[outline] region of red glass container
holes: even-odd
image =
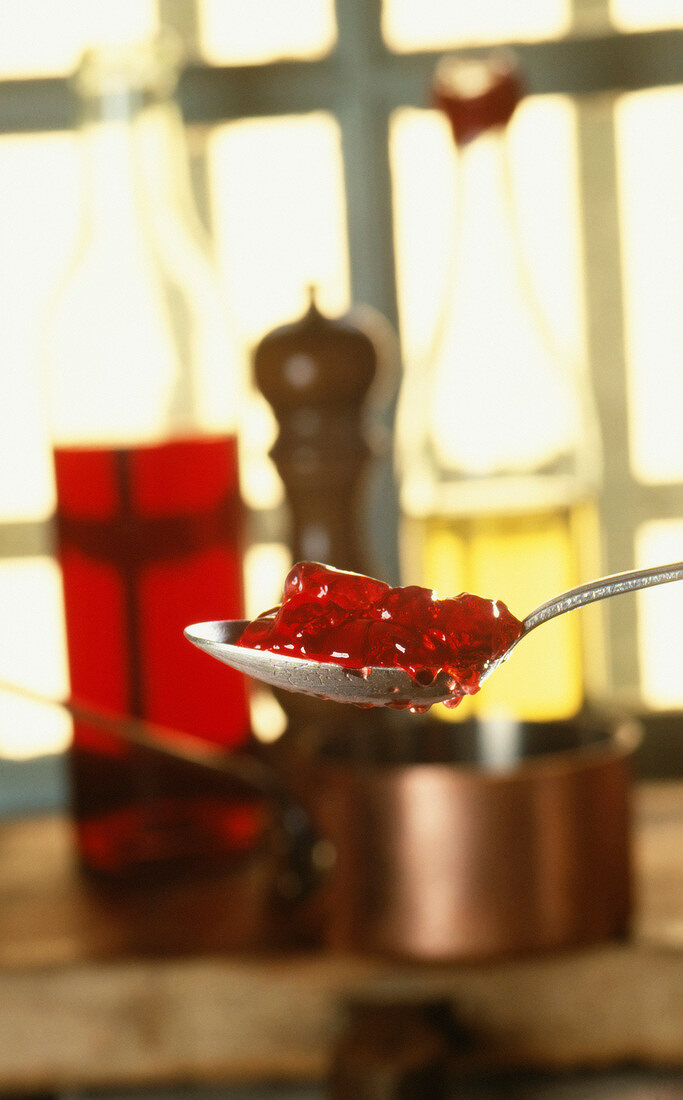
[[[74,697],[123,715],[132,715],[181,731],[187,731],[228,749],[242,745],[250,730],[244,677],[205,661],[186,644],[181,630],[193,616],[234,618],[242,614],[241,508],[235,438],[188,439],[162,444],[124,448],[56,448],[55,461],[58,501],[57,530],[64,594],[71,689]],[[132,865],[187,856],[204,857],[248,845],[256,827],[250,812],[214,795],[203,794],[201,776],[161,757],[152,759],[129,744],[80,721],[75,723],[71,755],[74,808],[79,846],[87,865],[112,872]]]
[[[245,679],[204,661],[182,637],[185,624],[205,618],[242,618],[242,509],[239,485],[238,438],[240,375],[227,315],[193,203],[182,122],[172,97],[179,61],[175,40],[165,38],[127,50],[87,54],[78,72],[86,182],[82,231],[75,258],[59,289],[46,330],[55,461],[57,550],[62,572],[72,697],[93,708],[150,721],[230,750],[243,745],[250,734]],[[78,720],[71,753],[73,804],[79,852],[87,867],[107,872],[223,857],[250,844],[261,829],[261,816],[207,771],[138,747]]]

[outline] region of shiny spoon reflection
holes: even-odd
[[[184,632],[188,640],[203,651],[242,673],[276,688],[362,706],[397,706],[424,709],[436,703],[452,700],[455,692],[452,677],[440,671],[430,684],[419,684],[403,669],[391,667],[373,667],[362,671],[331,662],[321,662],[235,645],[248,624],[247,620],[218,620],[189,625]],[[481,675],[482,683],[502,663],[506,661],[517,644],[535,628],[555,617],[590,603],[628,592],[683,579],[683,561],[666,565],[616,574],[591,581],[563,593],[540,605],[523,620],[521,634],[500,658],[487,664]]]

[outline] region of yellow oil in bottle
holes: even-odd
[[[466,591],[501,600],[521,619],[544,601],[597,574],[590,571],[598,544],[596,515],[588,504],[538,511],[507,514],[484,514],[465,518],[435,517],[403,519],[402,542],[404,583],[417,583],[435,589],[440,599]],[[526,721],[556,721],[576,715],[585,700],[583,624],[580,619],[581,612],[562,615],[538,628],[517,646],[508,660],[485,682],[480,693],[464,700],[454,711],[438,706],[439,717],[457,720],[469,717],[509,717]]]

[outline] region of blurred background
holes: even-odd
[[[683,8],[682,0],[539,0],[515,6],[500,0],[458,5],[434,0],[156,0],[92,4],[86,0],[3,0],[0,27],[0,678],[56,700],[69,694],[60,573],[51,552],[55,499],[42,344],[47,305],[72,253],[83,199],[74,95],[69,80],[85,47],[130,42],[167,24],[180,35],[187,59],[176,95],[187,127],[195,201],[212,240],[238,353],[232,366],[246,388],[240,425],[242,493],[251,515],[245,561],[247,615],[274,604],[290,558],[281,538],[284,489],[268,453],[277,432],[273,413],[249,380],[253,348],[268,330],[303,313],[313,284],[319,309],[334,316],[361,302],[379,311],[399,332],[403,371],[424,359],[433,338],[446,275],[457,157],[445,119],[428,104],[433,65],[443,51],[513,43],[530,87],[511,124],[510,141],[524,237],[542,304],[567,350],[587,366],[605,449],[597,513],[601,571],[610,572],[683,558]],[[681,765],[681,726],[670,717],[683,707],[683,588],[668,586],[616,602],[606,610],[600,689],[609,700],[649,716],[651,765],[666,773]],[[0,691],[0,813],[60,806],[66,799],[62,761],[71,733],[67,716]],[[396,583],[401,578],[398,499],[391,446],[379,464],[368,528],[376,572]],[[276,735],[279,715],[271,709],[261,721],[266,737]],[[388,401],[381,414],[390,429],[395,407]]]

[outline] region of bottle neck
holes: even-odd
[[[429,443],[435,466],[445,478],[507,478],[539,474],[547,478],[575,475],[583,452],[579,381],[555,340],[538,303],[524,257],[516,219],[504,128],[483,133],[461,149],[457,188],[456,233],[453,254],[453,270],[432,357],[430,394],[427,418]]]
[[[454,279],[458,284],[458,294],[470,299],[476,296],[482,301],[491,301],[491,279],[510,281],[520,277],[522,264],[515,224],[510,173],[504,129],[498,128],[487,132],[459,149],[456,192],[454,266]],[[483,282],[490,287],[481,298]]]
[[[149,441],[171,435],[188,436],[204,429],[207,402],[199,396],[206,372],[217,374],[216,362],[225,355],[223,315],[208,263],[176,198],[188,173],[182,154],[183,133],[179,114],[171,101],[142,95],[134,90],[90,96],[83,102],[84,212],[79,245],[53,310],[51,358],[55,377],[55,431],[61,440]]]
[[[188,207],[182,152],[182,124],[178,110],[172,101],[153,97],[133,88],[97,97],[89,97],[83,104],[81,130],[84,142],[86,227],[90,234],[106,235],[130,248],[133,238],[144,241],[146,221],[172,208],[186,214]]]

